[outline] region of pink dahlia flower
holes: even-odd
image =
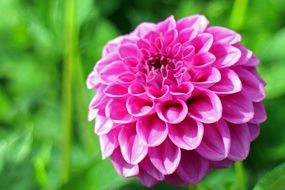
[[[204,178],[211,169],[227,167],[236,161],[243,160],[248,156],[251,142],[259,135],[259,124],[266,120],[266,115],[263,102],[265,95],[265,83],[258,74],[256,70],[259,61],[250,50],[241,45],[241,36],[235,32],[226,28],[217,26],[209,26],[206,18],[200,15],[196,15],[176,20],[172,16],[157,24],[151,23],[142,23],[134,31],[129,34],[121,36],[109,42],[104,48],[102,57],[98,62],[88,78],[87,84],[90,89],[96,89],[96,94],[90,104],[89,120],[96,119],[95,132],[99,136],[102,155],[104,159],[110,157],[117,172],[124,177],[136,176],[144,185],[151,186],[160,181],[165,181],[176,185],[195,184]]]

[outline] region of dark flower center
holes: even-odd
[[[166,67],[166,66],[170,61],[170,59],[166,57],[161,55],[157,55],[157,56],[150,57],[147,61],[147,63],[150,71],[151,70],[158,70],[162,68],[162,67]]]

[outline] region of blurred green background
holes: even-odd
[[[86,89],[85,82],[87,75],[92,69],[95,63],[100,57],[103,45],[109,40],[119,35],[130,32],[138,24],[143,21],[157,22],[173,14],[177,18],[199,13],[206,15],[212,25],[222,25],[236,30],[243,35],[243,43],[255,53],[261,60],[260,72],[267,82],[267,98],[265,102],[268,114],[268,119],[262,126],[261,135],[252,145],[250,156],[244,163],[244,177],[238,167],[237,173],[234,167],[222,170],[214,171],[200,184],[194,187],[174,187],[163,183],[153,188],[163,190],[185,189],[212,190],[242,190],[242,180],[247,185],[244,189],[265,190],[285,190],[285,58],[285,0],[132,0],[0,0],[0,189],[14,190],[51,189],[114,190],[140,190],[147,189],[133,179],[125,179],[118,176],[112,167],[109,160],[101,161],[97,138],[93,133],[93,123],[87,122],[87,114],[88,104],[94,92]]]

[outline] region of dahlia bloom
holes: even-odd
[[[88,88],[96,90],[96,94],[90,104],[89,111],[89,120],[96,119],[95,126],[95,133],[99,136],[102,155],[103,159],[110,157],[114,167],[119,174],[125,177],[136,176],[144,185],[151,186],[161,181],[166,181],[172,184],[179,185],[194,184],[202,180],[212,169],[230,166],[235,161],[243,160],[248,156],[251,142],[258,136],[261,123],[267,119],[263,103],[265,95],[265,83],[256,71],[259,61],[253,53],[241,44],[241,36],[232,30],[217,26],[209,26],[206,18],[200,14],[176,20],[172,16],[159,23],[142,23],[132,32],[110,41],[104,48],[102,57],[96,64],[87,81]]]

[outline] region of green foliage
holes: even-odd
[[[206,15],[209,19],[211,24],[232,27],[242,34],[244,44],[255,52],[261,61],[259,70],[267,83],[267,95],[266,106],[268,113],[268,121],[262,125],[261,135],[252,145],[250,156],[244,163],[244,171],[231,168],[211,172],[198,186],[190,187],[176,187],[162,183],[153,188],[159,190],[184,190],[188,189],[205,190],[240,190],[241,176],[245,178],[248,189],[261,190],[271,190],[285,189],[284,163],[271,171],[270,170],[285,160],[285,92],[284,78],[285,74],[285,23],[284,19],[285,11],[285,0],[254,0],[250,1],[240,0],[231,1],[225,0],[212,1],[208,0],[145,0],[123,1],[109,0],[76,0],[74,35],[75,53],[73,63],[72,79],[71,140],[67,145],[70,150],[70,154],[67,158],[70,162],[70,176],[66,182],[62,182],[62,160],[63,150],[62,146],[64,138],[62,120],[64,114],[62,104],[66,97],[63,85],[64,73],[64,64],[66,60],[66,39],[65,0],[0,0],[0,163],[0,189],[18,190],[27,189],[56,189],[141,190],[148,189],[133,179],[125,179],[117,175],[109,160],[102,161],[97,137],[93,133],[93,123],[87,122],[88,103],[95,92],[86,89],[85,82],[87,75],[93,68],[96,61],[100,59],[103,46],[109,40],[119,35],[130,32],[136,25],[143,21],[150,21],[157,22],[172,14],[177,18],[197,13]]]

